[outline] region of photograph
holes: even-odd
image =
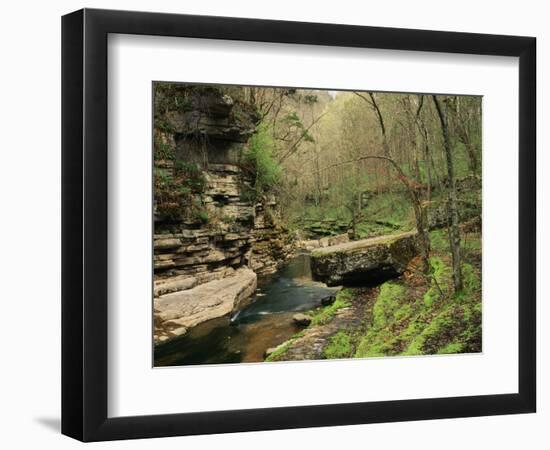
[[[208,364],[275,362],[472,353],[482,352],[482,203],[482,97],[445,94],[383,92],[303,88],[197,84],[157,81],[152,84],[153,168],[153,319],[154,367]]]
[[[544,3],[528,0],[499,7],[475,0],[449,5],[426,0],[379,2],[252,2],[248,0],[190,2],[126,0],[74,2],[29,0],[4,4],[2,27],[2,160],[4,288],[3,359],[0,449],[81,450],[87,442],[98,450],[174,449],[227,450],[333,449],[351,443],[391,450],[549,449],[550,391],[542,385],[550,372],[550,308],[544,299],[550,296],[550,207],[550,181],[544,177],[550,158],[542,143],[550,143],[550,127],[540,125],[540,111],[550,109],[550,68],[550,29]]]

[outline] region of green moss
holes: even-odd
[[[456,310],[445,309],[442,313],[433,317],[420,334],[414,337],[402,355],[415,355],[429,353],[435,353],[444,343],[453,332],[453,328],[460,325],[460,321],[455,321]]]
[[[460,342],[453,342],[446,345],[440,349],[437,353],[440,354],[454,354],[461,353],[464,347],[464,344]]]
[[[427,290],[420,298],[414,299],[417,289],[393,282],[387,282],[382,285],[372,310],[372,317],[367,324],[367,331],[360,339],[354,357],[369,357],[399,355],[418,355],[440,353],[481,352],[481,283],[479,270],[469,264],[463,264],[464,290],[456,295],[451,294],[451,269],[443,256],[431,258],[432,278]]]
[[[423,339],[419,336],[413,340],[402,354],[404,356],[411,356],[420,355],[424,354],[423,349]]]
[[[393,328],[399,326],[413,314],[414,310],[414,306],[404,301],[406,289],[403,285],[392,282],[386,282],[381,287],[373,308],[373,313],[372,322],[367,332],[360,340],[354,357],[361,357],[359,358],[382,356],[395,353],[395,348],[398,341],[398,334],[393,332]]]
[[[481,289],[481,280],[479,276],[475,271],[471,264],[466,263],[462,265],[463,287],[466,294],[471,294]]]
[[[405,289],[402,285],[390,282],[387,282],[382,285],[373,310],[373,326],[379,329],[384,328],[391,320],[395,319],[395,312],[399,309],[401,300],[405,293]],[[402,312],[399,316],[403,316]]]
[[[430,232],[430,242],[432,251],[439,253],[448,253],[450,250],[448,235],[447,230],[438,230]]]
[[[383,228],[389,228],[406,230],[412,228],[414,221],[414,217],[407,193],[403,192],[393,192],[385,192],[372,196],[367,203],[365,210],[366,214],[370,221],[376,223],[377,220],[384,222],[387,225]]]
[[[286,352],[290,347],[294,341],[298,339],[304,335],[304,331],[295,334],[288,340],[283,343],[277,347],[275,351],[265,358],[265,361],[268,362],[278,361]]]
[[[431,307],[435,302],[445,295],[449,287],[451,272],[450,268],[438,257],[429,258],[432,271],[432,278],[430,286],[423,297],[424,303],[427,307]]]
[[[482,339],[482,330],[481,326],[482,322],[482,307],[481,303],[472,303],[474,304],[464,305],[464,316],[465,328],[459,338],[464,344],[464,352],[480,352],[482,349],[481,345]]]
[[[334,317],[337,311],[343,308],[351,306],[351,300],[353,296],[352,291],[348,289],[342,289],[336,296],[336,300],[330,305],[319,309],[313,312],[311,325],[323,325],[329,323]]]
[[[469,238],[464,238],[461,243],[462,244],[462,248],[468,251],[481,251],[482,246],[482,242],[480,238],[473,238],[467,237]]]
[[[347,332],[341,331],[336,334],[330,338],[329,344],[327,345],[323,351],[323,356],[328,359],[338,359],[347,358],[351,356],[353,351],[353,341],[351,336]]]

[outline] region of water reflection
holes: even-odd
[[[295,312],[308,310],[318,305],[323,297],[334,292],[335,288],[328,288],[324,284],[312,281],[309,255],[302,254],[293,258],[275,274],[263,277],[258,280],[258,288],[249,305],[234,313],[232,317],[224,317],[211,320],[195,327],[186,335],[159,346],[155,350],[155,366],[165,366],[199,364],[210,364],[263,361],[265,349],[279,345],[292,336],[298,330],[292,322],[292,316]]]

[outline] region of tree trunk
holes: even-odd
[[[428,132],[424,121],[421,116],[421,111],[424,103],[424,99],[423,95],[419,95],[418,98],[419,100],[416,113],[415,114],[415,120],[416,124],[419,129],[423,142],[424,163],[424,167],[426,172],[427,182],[427,190],[426,199],[429,203],[431,201],[432,187],[433,184],[432,179],[432,162],[429,145]]]
[[[469,165],[470,171],[474,177],[477,176],[478,168],[478,162],[476,152],[473,146],[470,141],[469,137],[465,134],[459,133],[459,138],[465,147],[468,155],[469,161]]]
[[[444,112],[436,95],[431,95],[436,107],[440,122],[444,141],[444,147],[446,158],[449,189],[448,198],[448,218],[450,223],[449,230],[449,238],[451,249],[452,257],[454,292],[459,292],[462,288],[461,258],[460,251],[460,236],[459,223],[458,206],[456,188],[456,182],[454,174],[454,166],[453,162],[447,121]]]
[[[430,161],[430,150],[427,141],[427,137],[426,140],[424,150],[424,164],[426,172],[427,178],[427,193],[426,197],[428,202],[430,202],[431,201],[432,183],[431,166]]]

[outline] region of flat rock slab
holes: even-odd
[[[190,328],[208,320],[228,314],[242,302],[253,294],[257,286],[257,276],[253,271],[247,268],[241,268],[232,276],[202,284],[187,290],[165,294],[154,299],[155,331],[155,342],[159,342],[185,333]]]
[[[311,264],[313,279],[325,282],[328,286],[345,285],[355,285],[372,286],[402,274],[410,260],[418,253],[417,238],[417,232],[413,231],[350,242],[314,250],[311,255]]]
[[[184,275],[180,275],[182,276],[171,277],[164,280],[156,281],[154,284],[154,296],[158,297],[162,295],[174,292],[181,291],[193,288],[198,282],[195,277]]]

